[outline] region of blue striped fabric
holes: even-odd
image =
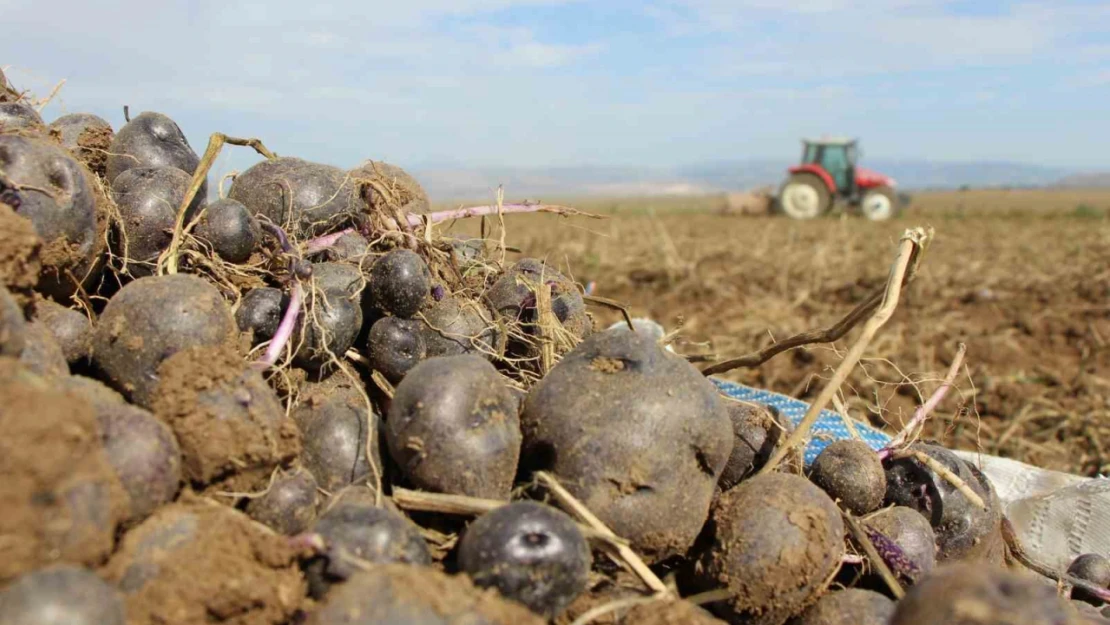
[[[785,395],[716,378],[710,377],[711,381],[727,396],[734,399],[756,403],[773,407],[786,417],[796,426],[801,421],[809,407],[807,403]],[[842,418],[838,413],[828,410],[822,410],[810,433],[804,453],[805,463],[807,467],[827,445],[836,440],[851,438],[851,435]],[[868,424],[853,420],[860,437],[874,449],[878,450],[889,441],[891,437]]]

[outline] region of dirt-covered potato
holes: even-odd
[[[251,518],[268,526],[280,534],[291,535],[304,531],[315,519],[319,500],[318,485],[312,474],[306,469],[299,468],[277,475],[262,496],[251,498],[245,510]]]
[[[528,324],[535,323],[536,319],[534,290],[543,283],[551,287],[551,310],[562,326],[578,340],[587,336],[592,329],[592,323],[586,312],[585,304],[577,285],[554,268],[535,258],[524,258],[506,270],[485,295],[492,310],[508,320]]]
[[[98,116],[87,113],[72,113],[57,118],[49,125],[49,129],[57,134],[63,146],[88,167],[90,171],[102,177],[106,177],[109,151],[115,135],[110,123]]]
[[[362,272],[358,265],[346,262],[329,262],[318,262],[312,265],[312,283],[315,289],[328,293],[333,292],[343,294],[356,301],[367,287],[367,278]]]
[[[121,594],[115,588],[88,569],[77,566],[61,564],[46,567],[24,574],[0,592],[0,625],[126,625],[126,616]]]
[[[727,620],[755,625],[781,625],[807,608],[819,597],[839,567],[845,549],[843,520],[839,509],[827,494],[801,475],[783,473],[769,473],[751,477],[721,495],[714,509],[709,528],[713,542],[702,556],[699,569],[704,583],[714,587],[726,586],[733,594],[730,599],[714,604],[710,607]]]
[[[477,587],[494,587],[504,596],[521,603],[548,620],[558,615],[586,589],[591,565],[590,547],[574,520],[562,511],[537,502],[518,501],[494,510],[481,516],[468,526],[459,543],[458,559],[460,569],[471,577]]]
[[[384,564],[358,572],[343,584],[333,588],[326,599],[309,614],[306,625],[397,625],[408,624],[431,625],[460,625],[466,623],[486,625],[543,625],[545,621],[522,606],[499,596],[495,591],[478,589],[464,575],[450,575],[428,567],[400,564]]]
[[[819,453],[809,469],[809,478],[854,515],[862,515],[874,511],[882,504],[886,491],[886,477],[879,455],[863,440],[846,439],[832,442]]]
[[[592,334],[569,353],[532,388],[524,402],[521,420],[525,444],[522,454],[526,468],[551,469],[564,485],[617,534],[630,540],[636,550],[653,561],[686,552],[704,524],[718,479],[733,448],[732,424],[715,385],[682,357],[668,351],[647,335],[614,329]]]
[[[759,470],[771,456],[777,446],[793,429],[792,423],[772,408],[756,404],[724,399],[733,428],[734,441],[732,450],[720,477],[718,484],[722,490],[728,490],[750,475]]]
[[[330,508],[313,524],[310,531],[324,538],[325,552],[307,563],[305,567],[310,596],[318,599],[326,595],[334,584],[345,581],[361,569],[359,562],[375,564],[399,563],[428,566],[432,563],[431,554],[416,525],[399,513],[361,501],[343,501]]]
[[[28,102],[0,102],[0,132],[8,132],[26,129],[42,128],[45,124],[38,112]]]
[[[219,257],[231,263],[242,263],[247,261],[262,237],[261,228],[257,220],[241,202],[228,198],[215,201],[207,206],[194,231],[197,237],[210,245]]]
[[[417,317],[421,322],[421,333],[424,339],[427,357],[459,355],[469,353],[478,353],[491,357],[497,353],[498,335],[497,327],[492,315],[484,305],[475,301],[449,295],[420,312]]]
[[[986,503],[986,509],[976,506],[949,481],[940,476],[914,458],[890,460],[884,463],[887,476],[887,490],[884,504],[908,506],[925,515],[933,526],[938,548],[937,563],[952,560],[985,558],[994,562],[1000,562],[1003,555],[1001,536],[1001,504],[993,487],[983,474],[942,446],[925,443],[915,443],[911,448],[925,453],[962,479]]]
[[[70,373],[69,365],[61,347],[48,328],[40,322],[34,321],[26,325],[24,332],[24,347],[20,356],[20,361],[31,370],[40,375],[50,377],[66,376]]]
[[[94,186],[92,174],[65,149],[46,139],[9,135],[0,136],[0,170],[18,190],[19,206],[14,208],[17,214],[29,219],[42,242],[42,273],[38,287],[41,292],[62,301],[74,293],[80,283],[88,284],[95,275],[104,249],[101,226],[97,218],[98,189]]]
[[[159,255],[169,246],[175,225],[177,212],[190,184],[190,176],[181,170],[171,166],[157,167],[133,167],[120,174],[112,183],[112,197],[118,208],[121,219],[118,231],[113,234],[113,250],[116,255],[127,259],[127,272],[134,276],[146,276],[154,273]],[[207,200],[199,194],[191,203],[186,213],[186,223],[190,222]]]
[[[937,548],[933,529],[927,518],[912,508],[901,506],[893,506],[879,511],[865,519],[863,523],[884,536],[900,547],[919,572],[916,576],[910,576],[917,578],[932,571],[936,563]]]
[[[378,310],[397,317],[410,318],[418,312],[429,294],[431,286],[431,276],[427,265],[422,257],[415,252],[405,249],[394,249],[379,257],[373,264],[370,270],[369,294],[372,305]]]
[[[324,378],[335,371],[337,362],[342,360],[346,352],[354,345],[363,324],[363,313],[359,295],[332,289],[306,289],[304,308],[291,338],[291,343],[296,349],[292,361],[294,365],[319,378]]]
[[[411,369],[397,387],[389,408],[385,429],[389,452],[410,482],[418,488],[438,492],[507,500],[517,469],[521,443],[518,402],[497,370],[485,359],[476,355],[465,355],[429,358]]]
[[[23,312],[9,292],[4,286],[0,284],[0,357],[9,357],[18,358],[23,351],[26,343],[27,322]]]
[[[300,451],[300,433],[292,420],[287,417],[275,393],[257,370],[250,368],[232,347],[225,345],[187,347],[175,353],[161,363],[158,369],[159,383],[152,395],[152,411],[172,427],[181,447],[184,476],[198,486],[220,483],[220,491],[250,492],[264,487],[275,468],[292,460]]]
[[[1047,584],[1030,573],[1020,573],[980,562],[953,562],[941,566],[907,590],[905,597],[897,603],[888,625],[921,625],[934,623],[948,625],[1072,625],[1067,600],[1058,596],[1053,585]]]
[[[877,592],[863,589],[849,588],[826,594],[798,616],[789,621],[787,625],[887,625],[896,605],[891,599]]]
[[[373,208],[381,210],[388,204],[400,207],[406,213],[423,214],[431,212],[431,205],[426,191],[414,177],[398,166],[381,161],[369,160],[348,172],[356,187],[374,183],[378,188],[371,186],[370,203]],[[385,190],[385,194],[381,193],[379,189]]]
[[[352,483],[368,480],[376,481],[382,477],[383,467],[380,448],[380,418],[376,411],[367,406],[366,397],[353,385],[357,383],[344,374],[335,374],[322,382],[305,384],[300,396],[298,405],[292,415],[302,433],[302,462],[315,478],[321,489],[333,493]],[[372,445],[369,460],[366,453],[367,442]]]
[[[302,237],[319,235],[334,230],[350,220],[357,209],[353,183],[343,170],[333,166],[293,157],[280,157],[275,159],[260,161],[236,177],[228,193],[228,197],[242,203],[253,216],[267,218],[276,224],[289,226],[290,234]]]
[[[354,231],[348,231],[339,237],[334,244],[322,252],[322,257],[329,261],[346,261],[356,263],[361,263],[367,260],[371,252],[369,241],[361,233]]]
[[[124,593],[129,625],[194,625],[200,623],[240,623],[244,625],[279,625],[289,622],[305,597],[306,587],[296,564],[296,553],[282,536],[265,531],[242,513],[229,507],[190,497],[160,508],[144,522],[123,536],[119,548],[103,571],[102,575]]]
[[[36,375],[13,358],[0,358],[0,472],[0,508],[0,586],[35,568],[58,562],[97,566],[112,552],[116,528],[125,513],[126,497],[100,444],[98,427],[92,407],[81,397],[62,388],[52,379]]]
[[[379,372],[391,383],[396,385],[404,378],[405,374],[420,362],[427,356],[427,347],[418,321],[385,316],[372,325],[369,332],[367,353],[370,367]]]
[[[257,344],[270,339],[276,331],[280,323],[284,311],[289,305],[289,297],[276,288],[270,287],[258,287],[245,292],[235,313],[235,319],[237,326],[241,332],[249,333],[253,343]]]
[[[158,366],[167,358],[186,347],[221,344],[235,337],[236,327],[229,308],[217,289],[202,278],[184,273],[140,278],[126,285],[110,299],[102,313],[93,335],[93,357],[96,365],[110,384],[138,405],[149,408],[152,391],[158,382]]]
[[[161,113],[146,111],[131,119],[115,135],[110,146],[106,169],[106,179],[113,188],[118,175],[132,168],[172,167],[181,170],[191,179],[199,164],[199,157],[190,145],[180,128],[173,119]],[[207,198],[207,178],[197,193],[198,197]]]
[[[59,346],[67,362],[71,365],[87,359],[91,356],[92,323],[87,315],[75,309],[63,306],[52,300],[43,299],[35,303],[34,320],[48,330]]]

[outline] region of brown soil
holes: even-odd
[[[42,264],[43,242],[37,234],[31,221],[19,215],[8,205],[0,202],[0,282],[7,287],[19,305],[26,307],[31,303],[30,291],[38,282]]]
[[[716,618],[703,609],[686,601],[665,601],[639,605],[629,610],[626,616],[622,619],[621,623],[627,625],[724,625],[725,621]]]
[[[115,527],[126,511],[127,498],[101,448],[97,424],[91,407],[77,396],[62,390],[9,357],[0,360],[0,433],[0,504],[0,584],[26,571],[57,562],[97,565],[107,558],[113,548]]]
[[[159,367],[160,380],[154,396],[153,413],[171,425],[182,449],[184,475],[200,486],[214,483],[215,490],[242,492],[264,484],[277,465],[290,461],[300,453],[300,433],[291,419],[287,418],[276,396],[257,371],[250,369],[233,345],[225,344],[218,346],[200,346],[187,348],[166,359]]]
[[[97,127],[93,126],[85,129],[77,139],[78,150],[75,156],[80,160],[94,173],[103,178],[106,174],[108,151],[113,138],[113,131],[109,128]]]
[[[287,622],[304,601],[306,586],[296,564],[296,552],[278,535],[268,532],[240,512],[185,494],[178,502],[161,508],[122,539],[121,548],[101,573],[108,579],[116,583],[125,594],[129,624],[137,625],[194,625],[202,623],[225,623],[231,625],[274,625]]]

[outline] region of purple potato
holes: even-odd
[[[114,189],[118,176],[132,168],[152,168],[171,167],[180,170],[191,179],[199,165],[199,158],[178,125],[169,117],[160,113],[148,111],[134,117],[117,132],[110,146],[105,177]],[[200,198],[207,198],[207,177],[196,195]]]
[[[245,510],[251,518],[268,526],[280,534],[293,535],[301,532],[308,528],[315,519],[319,499],[317,482],[309,471],[302,468],[278,475],[263,495],[250,500]]]
[[[153,275],[160,254],[170,245],[178,211],[190,183],[190,176],[179,169],[169,166],[159,167],[133,167],[120,174],[112,183],[112,196],[119,210],[121,221],[115,234],[114,253],[128,260],[127,271],[135,277]],[[203,196],[198,195],[186,210],[185,221],[190,222],[206,201]]]
[[[51,300],[41,300],[35,303],[34,319],[49,331],[61,349],[66,361],[71,365],[89,359],[91,354],[92,323],[85,314],[75,309],[66,307]]]
[[[421,256],[410,250],[404,249],[394,249],[380,257],[375,261],[370,271],[369,293],[373,306],[381,311],[397,317],[411,318],[418,312],[431,290],[431,275],[426,263]]]
[[[236,324],[240,331],[250,333],[256,345],[272,338],[279,325],[285,310],[289,304],[289,297],[280,290],[272,287],[259,287],[247,291],[243,296],[235,315]]]
[[[400,382],[408,371],[425,359],[427,352],[427,347],[418,321],[393,317],[383,317],[374,323],[369,333],[367,354],[370,366],[373,370],[379,371],[389,382],[395,385]]]
[[[45,126],[44,121],[36,110],[29,104],[25,102],[0,102],[0,132],[10,132],[19,130],[41,128]]]
[[[258,222],[240,202],[229,198],[224,198],[209,204],[194,231],[198,238],[209,243],[217,255],[225,261],[233,263],[242,263],[247,261],[262,238],[262,232]]]
[[[336,167],[292,157],[280,157],[270,160],[264,160],[252,166],[236,177],[228,193],[229,197],[242,203],[252,215],[288,227],[290,234],[301,238],[321,235],[341,227],[350,221],[357,212],[353,184],[344,171]]]
[[[0,592],[0,625],[126,625],[126,613],[122,597],[117,589],[86,568],[58,563],[24,574]]]
[[[10,293],[4,286],[0,283],[0,356],[17,358],[22,353],[26,343],[27,322],[23,312]]]
[[[33,321],[26,325],[24,334],[25,344],[19,360],[29,368],[40,375],[48,377],[67,376],[70,372],[69,365],[62,348],[47,327],[39,321]]]
[[[57,133],[63,146],[88,167],[90,171],[102,177],[106,177],[109,151],[115,135],[110,123],[98,116],[86,113],[75,113],[61,116],[49,124],[50,131]]]
[[[375,410],[369,409],[363,395],[345,375],[334,375],[319,383],[307,383],[301,394],[299,403],[292,415],[303,435],[302,461],[322,489],[333,493],[353,483],[381,479],[383,467],[380,449],[380,418]],[[367,459],[366,446],[369,440],[371,447],[371,456]]]
[[[886,493],[886,477],[880,457],[869,445],[861,440],[847,439],[832,442],[819,453],[809,469],[809,478],[850,512],[857,515],[867,514],[879,508]]]

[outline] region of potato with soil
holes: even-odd
[[[122,597],[118,590],[91,571],[82,567],[70,565],[54,565],[30,572],[18,578],[0,593],[0,625],[126,625],[126,616]]]
[[[345,374],[337,374],[320,383],[306,383],[302,389],[298,404],[292,415],[302,434],[302,448],[301,459],[306,469],[312,473],[320,488],[331,494],[355,482],[376,481],[382,478],[383,466],[380,448],[380,419],[377,411],[368,406],[366,397],[355,387],[359,377],[350,378]],[[367,459],[366,446],[369,440],[371,447],[371,456]]]
[[[357,212],[357,198],[354,194],[354,185],[344,171],[336,167],[293,157],[280,157],[270,160],[264,160],[252,166],[234,179],[227,197],[243,204],[256,218],[265,218],[279,225],[287,226],[290,234],[301,238],[320,235],[337,229],[348,223]]]
[[[19,191],[16,213],[30,220],[43,245],[41,254],[42,270],[38,287],[40,291],[62,302],[76,291],[79,283],[89,283],[96,275],[103,250],[102,230],[97,217],[99,189],[94,186],[92,174],[63,148],[45,139],[9,135],[0,137],[0,170]]]
[[[317,288],[306,289],[303,312],[299,318],[290,341],[296,350],[292,360],[293,365],[305,371],[317,379],[326,378],[334,372],[337,364],[354,344],[362,327],[363,314],[359,295],[344,291]]]
[[[146,408],[150,408],[151,394],[158,382],[158,367],[165,359],[187,347],[220,345],[234,338],[236,327],[229,308],[217,289],[201,278],[184,273],[140,278],[126,285],[110,299],[101,315],[93,336],[93,359],[106,381],[136,404]]]
[[[0,284],[0,357],[7,357],[18,358],[23,351],[26,344],[27,321],[22,310],[5,287]]]
[[[34,321],[46,328],[61,349],[65,359],[70,365],[87,360],[91,355],[92,323],[87,315],[75,309],[63,306],[51,300],[41,300],[35,303]]]
[[[883,502],[886,491],[886,477],[879,455],[863,440],[847,439],[832,442],[819,453],[809,469],[809,478],[846,509],[856,515],[867,514],[877,509]]]
[[[723,490],[728,490],[760,469],[768,460],[778,445],[793,429],[792,423],[771,407],[728,399],[724,399],[733,428],[734,442],[732,450],[718,482],[719,487]]]
[[[410,174],[398,166],[381,161],[369,160],[348,172],[357,187],[370,186],[370,206],[380,211],[386,210],[387,205],[399,207],[406,213],[423,214],[431,212],[429,197],[422,185]]]
[[[517,601],[548,620],[562,613],[586,588],[591,565],[590,547],[574,520],[561,511],[538,502],[518,501],[482,515],[468,526],[459,543],[458,560],[460,569],[471,577],[476,586],[496,588],[503,596]]]
[[[458,296],[447,295],[421,312],[417,317],[421,322],[421,331],[426,347],[426,357],[446,356],[476,353],[492,358],[499,353],[498,345],[499,341],[498,329],[492,315],[486,306],[478,302]]]
[[[123,173],[132,168],[150,168],[171,167],[182,171],[191,179],[199,164],[199,158],[174,120],[164,114],[147,111],[133,118],[122,127],[111,142],[106,168],[106,179],[114,188],[116,179]],[[207,177],[196,195],[201,198],[207,198]]]
[[[98,176],[106,177],[108,153],[115,135],[110,123],[98,116],[86,113],[74,113],[61,116],[50,123],[49,129],[59,137],[61,144]]]
[[[40,129],[45,126],[44,121],[35,109],[28,102],[0,102],[0,133],[24,130]]]
[[[551,308],[556,318],[564,329],[577,339],[582,339],[592,331],[592,323],[586,312],[585,304],[577,285],[553,268],[534,258],[524,258],[506,270],[485,295],[490,307],[509,323],[524,323],[531,332],[531,325],[537,322],[535,290],[542,284],[550,285],[551,289]]]
[[[840,511],[828,495],[805,478],[796,474],[768,473],[749,478],[721,495],[714,509],[708,529],[712,542],[699,561],[700,582],[714,588],[724,586],[734,593],[731,599],[712,605],[711,609],[727,620],[755,625],[781,625],[810,606],[819,598],[838,569],[845,549],[844,526]]]
[[[418,321],[393,317],[382,317],[371,326],[368,338],[367,357],[371,368],[379,372],[392,384],[396,385],[403,379],[406,373],[427,357],[427,347]]]
[[[524,403],[521,421],[525,444],[522,454],[528,469],[549,469],[579,499],[617,534],[630,540],[635,549],[652,561],[683,553],[692,545],[706,519],[715,488],[733,446],[732,424],[715,385],[682,357],[665,350],[658,342],[643,334],[615,329],[593,334],[571,351],[530,391]]]
[[[167,358],[158,368],[159,383],[153,394],[152,411],[173,429],[182,450],[184,476],[198,486],[209,486],[223,491],[249,492],[265,486],[275,468],[291,461],[300,451],[300,433],[293,421],[287,417],[275,393],[257,370],[249,367],[231,345],[187,347]]]
[[[40,375],[50,377],[66,376],[70,373],[69,366],[61,347],[48,328],[40,322],[34,321],[26,325],[24,333],[25,344],[20,356],[20,361],[31,370]]]
[[[159,255],[170,245],[178,211],[190,184],[190,176],[177,168],[166,166],[162,167],[132,167],[121,174],[113,181],[112,196],[122,220],[114,234],[113,249],[115,254],[127,260],[127,272],[135,277],[152,275],[155,271]],[[199,194],[191,203],[185,214],[186,223],[192,220],[207,200]]]
[[[993,487],[983,474],[945,448],[928,443],[915,443],[910,449],[924,452],[960,478],[987,504],[985,509],[974,504],[950,482],[912,457],[885,461],[887,488],[884,504],[906,506],[914,509],[926,516],[933,527],[938,548],[937,562],[966,559],[986,559],[993,562],[1001,562],[1003,551],[1001,536],[1001,504]]]
[[[889,598],[877,592],[861,589],[849,588],[826,594],[797,617],[790,620],[787,625],[888,625],[889,620],[895,609],[895,603]]]
[[[318,519],[310,531],[324,539],[325,552],[306,563],[305,570],[309,585],[309,595],[316,599],[324,597],[334,585],[345,581],[364,567],[361,563],[380,564],[398,563],[426,566],[432,565],[432,556],[418,526],[400,513],[362,501],[343,501],[331,508]]]
[[[112,551],[115,529],[125,513],[127,499],[100,444],[98,427],[93,410],[80,396],[59,388],[53,380],[34,374],[16,360],[4,357],[0,362],[0,437],[0,498],[0,537],[0,585],[37,567],[60,562],[95,566],[100,564]]]
[[[917,575],[910,575],[914,580],[930,572],[935,568],[937,550],[934,532],[929,520],[914,509],[903,506],[893,506],[879,511],[863,520],[864,525],[881,534],[898,546],[918,571]]]
[[[334,588],[325,600],[309,614],[306,625],[396,625],[409,624],[432,625],[542,625],[545,621],[520,605],[500,597],[496,591],[477,589],[464,575],[449,575],[429,567],[400,564],[385,564],[358,572],[343,584]]]
[[[495,499],[508,500],[520,457],[521,435],[517,400],[498,371],[486,360],[478,355],[465,355],[429,358],[410,370],[397,387],[390,405],[385,428],[389,452],[410,483],[417,488],[437,492]]]
[[[238,510],[190,497],[159,509],[147,520],[123,536],[118,550],[103,571],[103,576],[117,585],[124,594],[129,625],[179,625],[220,622],[248,625],[279,625],[289,621],[304,599],[306,588],[296,564],[296,553],[282,536],[266,532]]]
[[[298,468],[278,474],[263,495],[250,499],[245,509],[246,513],[253,519],[266,525],[280,534],[291,535],[304,531],[315,519],[320,497],[316,480],[310,472],[302,468]]]
[[[228,262],[235,263],[242,263],[247,261],[262,238],[261,228],[258,222],[241,203],[229,198],[224,198],[209,204],[200,219],[194,231],[197,238],[208,243],[219,257]]]
[[[1043,581],[1030,573],[1019,573],[995,566],[969,562],[954,562],[940,567],[907,590],[905,597],[897,603],[888,625],[920,625],[928,623],[951,625],[1071,625],[1070,609],[1065,600],[1056,594],[1054,586]]]

